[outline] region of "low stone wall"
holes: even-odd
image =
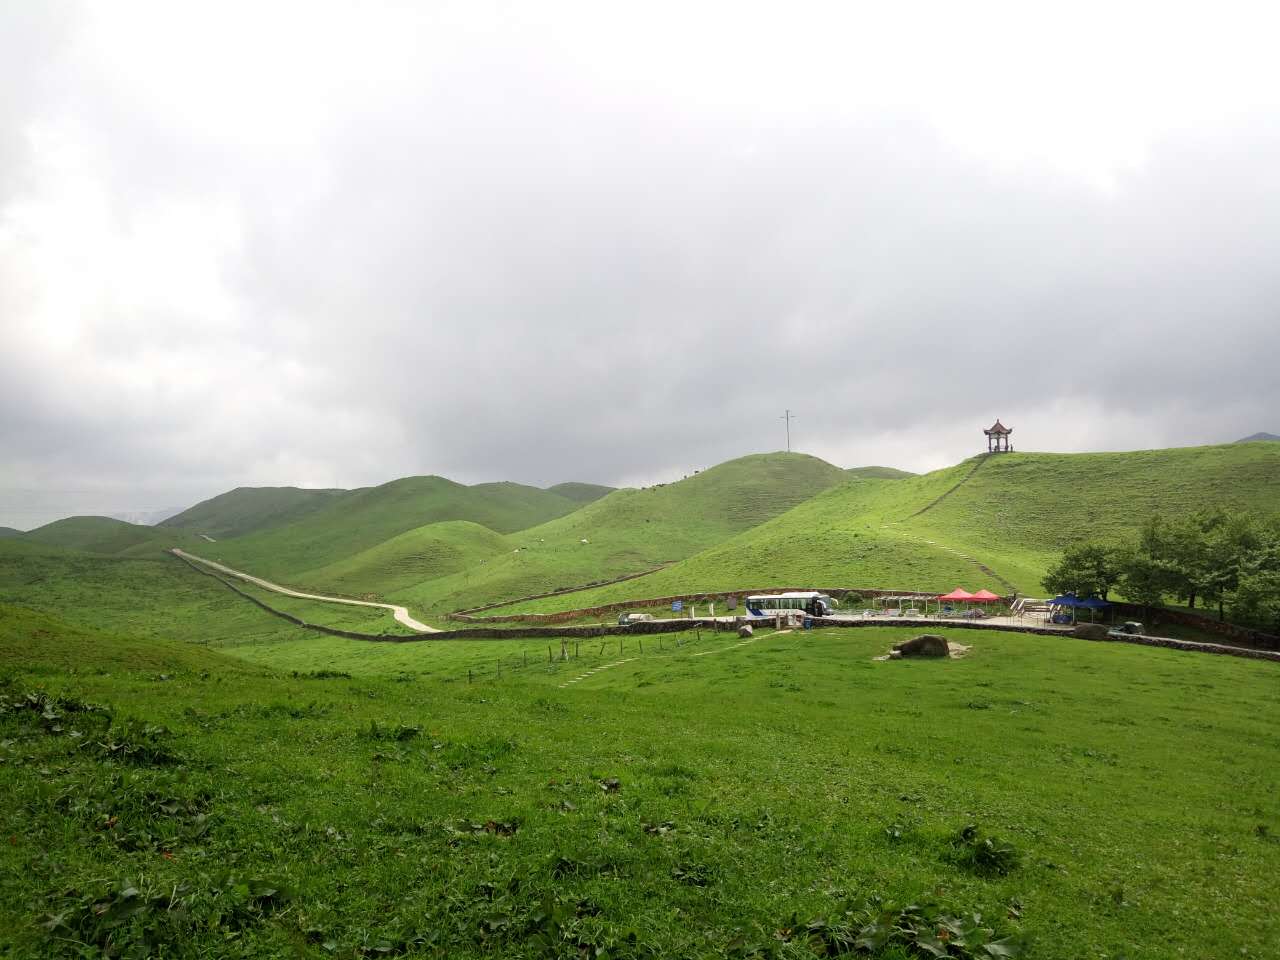
[[[722,602],[733,596],[740,603],[743,597],[756,594],[808,591],[815,590],[841,600],[855,594],[861,597],[901,596],[922,599],[934,599],[938,594],[909,591],[900,591],[871,588],[815,588],[811,586],[772,586],[756,589],[691,593],[652,598],[635,599],[545,614],[531,613],[515,613],[482,617],[471,616],[472,611],[457,611],[448,615],[450,619],[468,623],[501,622],[517,622],[535,624],[554,624],[586,616],[601,616],[647,606],[668,606],[673,602],[695,603]],[[527,597],[473,610],[491,609],[543,598],[539,597]],[[727,608],[722,612],[726,615],[731,612]]]
[[[1068,639],[1080,639],[1069,632],[1055,628],[984,623],[980,621],[967,621],[941,622],[934,620],[896,619],[889,624],[883,621],[830,618],[817,618],[814,622],[817,627],[850,627],[905,626],[935,632],[954,629],[983,630],[1052,636]],[[1127,643],[1193,652],[1209,653],[1280,662],[1280,651],[1259,649],[1248,647],[1198,642],[1134,634],[1121,639],[1108,637],[1106,641],[1088,641]]]
[[[1140,605],[1123,602],[1113,602],[1112,607],[1121,619],[1131,619],[1145,621],[1150,617],[1152,623],[1179,624],[1202,630],[1264,650],[1280,650],[1280,637],[1254,629],[1220,621],[1212,617],[1188,611],[1159,608],[1147,608]]]

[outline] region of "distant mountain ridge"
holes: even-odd
[[[160,522],[159,527],[188,529],[217,539],[236,537],[292,523],[326,506],[349,491],[338,489],[308,489],[293,487],[240,487],[199,503]]]
[[[1280,441],[1280,436],[1274,434],[1263,432],[1259,432],[1234,442],[1241,443],[1260,441]]]
[[[344,492],[293,522],[219,542],[216,552],[232,565],[270,576],[286,577],[342,561],[408,531],[444,521],[470,521],[504,535],[561,517],[580,508],[582,504],[542,489],[509,482],[488,483],[469,486],[438,476],[418,476],[397,479],[383,485]]]

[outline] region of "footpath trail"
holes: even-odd
[[[175,547],[170,551],[175,555],[188,560],[257,585],[268,590],[292,597],[348,605],[382,608],[392,611],[396,621],[408,628],[423,633],[435,633],[440,631],[412,617],[404,606],[378,602],[357,600],[307,593],[294,590],[187,552]]]

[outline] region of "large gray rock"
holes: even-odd
[[[1072,632],[1072,636],[1090,640],[1106,640],[1108,637],[1108,627],[1102,624],[1088,623],[1077,624]]]
[[[753,634],[753,629],[750,625],[744,624],[738,628],[738,635],[743,638],[750,638]]]
[[[947,657],[949,653],[948,645],[945,638],[939,635],[925,634],[894,645],[893,649],[899,652],[902,657]]]

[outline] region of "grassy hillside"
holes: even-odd
[[[23,532],[13,528],[0,526],[0,539],[14,538],[23,536]]]
[[[895,468],[880,466],[866,466],[862,467],[850,468],[845,472],[852,477],[867,479],[904,479],[909,477],[916,476],[916,474]]]
[[[0,602],[0,664],[43,675],[72,672],[135,671],[216,671],[228,677],[259,672],[242,661],[183,640],[114,632],[76,624],[49,613]]]
[[[296,634],[300,629],[264,612],[232,593],[214,579],[199,574],[174,557],[158,554],[153,558],[103,556],[17,540],[0,541],[0,602],[44,612],[72,624],[150,640],[213,643],[230,640],[249,643]],[[325,623],[322,612],[309,619]]]
[[[495,483],[467,486],[439,477],[412,477],[353,492],[291,524],[233,540],[219,542],[216,549],[203,551],[257,574],[299,582],[296,575],[324,565],[344,561],[395,536],[439,521],[468,520],[500,533],[510,533],[565,515],[578,508],[578,503],[544,490],[512,483]]]
[[[966,475],[970,466],[962,466],[902,480],[853,479],[837,486],[779,516],[650,575],[627,582],[516,605],[503,609],[543,612],[673,594],[779,586],[853,586],[932,590],[937,584],[978,583],[972,563],[941,548],[925,544],[909,536],[893,522],[942,494]]]
[[[1280,812],[1272,774],[1280,762],[1275,664],[1063,639],[965,632],[971,655],[949,662],[872,662],[904,632],[885,628],[760,636],[744,647],[710,632],[646,652],[565,686],[619,656],[584,647],[581,658],[551,664],[490,643],[361,644],[333,639],[239,648],[262,666],[239,666],[200,647],[142,642],[0,608],[0,821],[0,954],[7,957],[138,956],[263,957],[808,957],[834,954],[837,934],[866,924],[868,903],[930,904],[1025,943],[1018,956],[1041,959],[1272,956],[1280,931],[1272,895],[1280,864]],[[1007,854],[983,860],[956,838],[971,823]],[[506,670],[478,669],[469,684],[466,665],[503,654]],[[882,957],[925,955],[892,947]]]
[[[1082,538],[1107,538],[1129,535],[1153,512],[1176,515],[1219,504],[1269,514],[1280,513],[1280,445],[1261,443],[1099,454],[1004,454],[986,459],[972,479],[935,507],[906,524],[908,530],[979,557],[1036,596],[1043,571],[1065,546]]]
[[[303,489],[292,487],[274,487],[252,488],[242,487],[204,501],[159,523],[159,527],[185,529],[217,539],[236,537],[289,524],[345,496],[349,491],[334,489]]]
[[[1120,536],[1131,532],[1154,511],[1176,514],[1217,503],[1271,513],[1280,512],[1280,446],[1266,443],[1103,454],[1049,454],[1017,453],[974,458],[952,468],[898,480],[861,480],[843,485],[771,521],[654,574],[627,583],[519,605],[516,609],[538,612],[678,593],[776,585],[860,586],[944,591],[958,585],[1004,592],[1009,588],[977,567],[980,562],[1027,595],[1040,595],[1042,573],[1064,546],[1080,538]]]
[[[24,534],[22,539],[51,546],[102,554],[122,556],[154,556],[173,546],[195,549],[208,543],[193,532],[182,530],[173,530],[134,524],[112,518],[97,516],[80,516],[58,520]]]
[[[547,488],[548,492],[562,496],[579,503],[588,503],[597,500],[613,491],[616,488],[595,484],[576,482],[566,482]]]
[[[375,546],[334,563],[299,573],[297,579],[313,587],[351,596],[381,595],[478,565],[482,561],[513,550],[512,540],[481,525],[467,521],[445,521],[426,525],[398,535]]]
[[[776,453],[746,457],[728,462],[678,482],[641,489],[618,490],[565,517],[512,537],[513,551],[455,574],[397,592],[395,598],[433,613],[536,593],[642,571],[692,554],[762,522],[844,480],[844,471],[816,458],[800,454]]]

